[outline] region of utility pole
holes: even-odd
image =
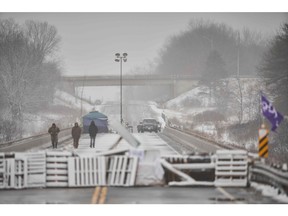
[[[122,110],[122,59],[125,63],[127,60],[127,55],[128,55],[127,53],[123,53],[121,57],[120,53],[116,53],[115,56],[116,56],[115,60],[116,62],[120,62],[120,120],[121,124],[123,123]]]

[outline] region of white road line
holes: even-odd
[[[233,201],[238,204],[244,204],[241,202],[236,201],[236,198],[221,187],[217,187],[217,190],[223,194],[224,196],[228,198],[232,201]]]

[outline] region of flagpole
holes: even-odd
[[[259,126],[263,127],[262,126],[264,123],[264,117],[262,111],[262,92],[260,89],[260,95],[259,93],[260,97],[259,110],[260,108],[259,112],[260,111],[261,118],[262,122],[261,120],[262,124]]]

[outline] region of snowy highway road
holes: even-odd
[[[199,203],[220,204],[267,203],[280,203],[271,198],[263,196],[259,191],[252,187],[230,188],[193,186],[189,187],[170,187],[161,185],[146,187],[141,186],[129,187],[115,187],[111,186],[106,188],[107,193],[102,198],[106,204],[195,204]],[[24,190],[1,190],[0,203],[5,204],[87,204],[93,203],[93,198],[97,192],[97,187],[86,187],[84,188],[28,188]],[[176,155],[186,150],[181,149],[181,145],[177,147],[177,143],[162,133],[135,133],[134,136],[143,144],[138,148],[149,149],[155,149],[159,150],[161,155]],[[99,134],[96,139],[95,149],[88,148],[90,140],[88,135],[82,135],[78,149],[74,150],[77,154],[82,154],[105,151],[111,148],[119,138],[119,134]],[[56,151],[73,150],[72,140],[69,140],[60,145]],[[116,149],[123,149],[131,147],[125,140],[121,140]],[[201,151],[199,145],[203,146],[202,151],[206,148],[203,141],[196,144]],[[198,139],[190,142],[195,143]]]
[[[221,149],[221,147],[204,140],[191,135],[168,127],[165,127],[165,128],[163,132],[158,135],[170,145],[174,147],[173,148],[177,149],[180,154],[192,154],[196,152],[201,153],[215,153],[217,149]]]
[[[177,154],[190,154],[195,152],[204,153],[202,152],[210,153],[214,153],[217,149],[221,148],[208,142],[179,131],[166,127],[162,133],[134,133],[133,136],[141,142],[140,149],[149,147],[150,148],[159,149],[162,155]],[[9,146],[0,148],[0,152],[14,152],[34,151],[40,149],[51,148],[50,137],[46,135],[42,137],[37,137],[25,140],[19,143],[13,144]],[[115,134],[98,134],[96,144],[97,142],[95,151],[103,151],[107,146],[111,147],[118,139],[119,135]],[[70,131],[66,130],[60,134],[59,143],[58,148],[70,149],[71,151],[73,148],[72,141],[72,137],[70,137]],[[79,149],[89,148],[89,139],[88,135],[83,134],[80,143]],[[128,148],[129,144],[123,139],[119,144],[117,148]]]

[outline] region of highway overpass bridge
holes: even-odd
[[[167,76],[159,75],[122,75],[122,86],[169,86],[170,91],[172,97],[180,94],[192,88],[198,84],[199,79],[194,76],[188,75],[165,75]],[[95,86],[93,87],[102,86],[120,86],[121,81],[120,80],[120,76],[116,75],[94,76],[86,76],[62,76],[61,80],[62,84],[65,88],[70,90],[75,91],[75,88],[80,87],[88,87]]]

